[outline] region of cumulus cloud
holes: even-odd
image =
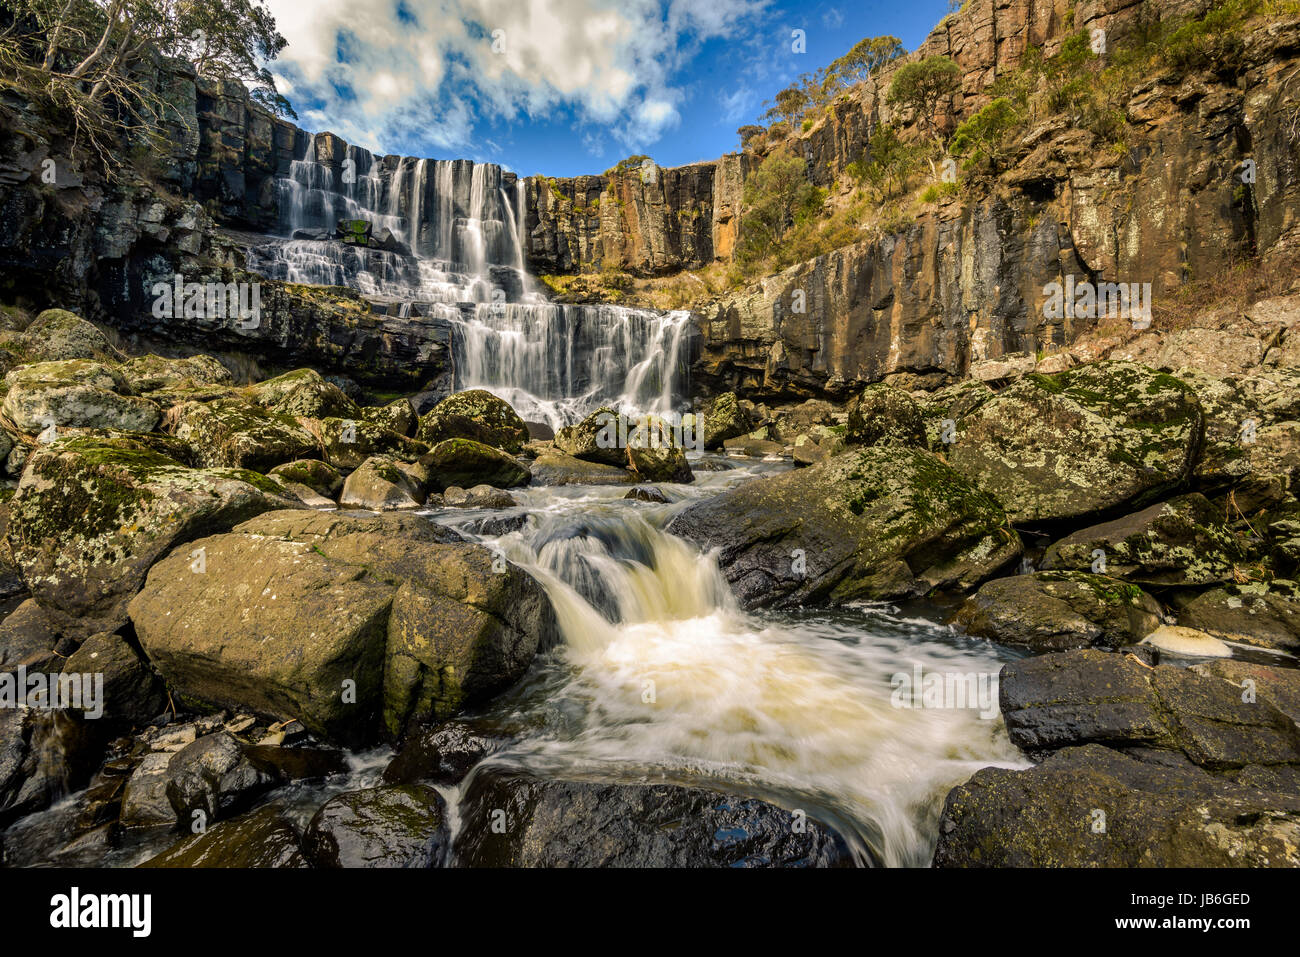
[[[326,126],[350,141],[379,152],[397,152],[416,144],[464,154],[476,151],[476,128],[479,124],[539,117],[563,108],[584,128],[597,127],[630,151],[641,151],[679,124],[683,90],[678,73],[702,44],[716,37],[734,37],[751,28],[769,0],[374,0],[362,3],[357,0],[267,0],[289,45],[274,65],[308,125]]]

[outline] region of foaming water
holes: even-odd
[[[1023,758],[1007,739],[1000,717],[988,720],[971,708],[921,709],[894,706],[894,675],[916,673],[997,674],[1003,659],[993,647],[887,605],[870,605],[818,614],[752,614],[739,609],[714,559],[661,530],[677,506],[646,506],[617,498],[624,490],[589,489],[548,497],[533,489],[528,527],[488,541],[543,582],[556,609],[565,643],[550,663],[543,690],[501,704],[532,729],[498,759],[545,771],[632,780],[660,779],[732,788],[825,818],[846,833],[862,863],[923,867],[932,854],[943,795],[986,765],[1024,766]]]

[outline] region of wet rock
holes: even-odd
[[[1110,522],[1082,529],[1050,545],[1041,563],[1046,570],[1089,570],[1098,559],[1098,550],[1104,554],[1105,575],[1142,585],[1206,585],[1232,580],[1235,562],[1244,560],[1246,552],[1224,525],[1217,510],[1198,492],[1169,500]]]
[[[3,402],[3,410],[17,428],[32,434],[45,433],[51,428],[94,428],[150,431],[158,424],[162,410],[152,401],[129,394],[129,387],[121,374],[98,362],[79,359],[31,364],[14,369],[5,376],[6,392]]]
[[[749,415],[741,406],[735,392],[727,392],[700,403],[699,411],[702,421],[702,431],[705,448],[711,450],[721,448],[725,440],[745,435],[753,429],[754,425]]]
[[[1279,579],[1269,583],[1230,584],[1190,597],[1184,596],[1177,599],[1177,616],[1180,624],[1202,630],[1223,640],[1243,643],[1295,654],[1300,653],[1300,587],[1293,581]]]
[[[31,671],[44,670],[50,667],[56,659],[53,651],[60,637],[53,621],[34,599],[27,599],[9,614],[0,625],[0,671],[13,672],[20,665]]]
[[[62,669],[65,674],[103,674],[103,720],[130,727],[143,724],[159,713],[166,704],[165,694],[152,669],[122,636],[111,633],[101,633],[88,637],[66,661]]]
[[[559,429],[554,440],[555,447],[565,454],[584,461],[613,466],[627,467],[628,455],[625,447],[628,436],[636,430],[630,419],[611,408],[606,407],[595,411],[578,423]]]
[[[720,548],[719,562],[736,595],[748,606],[790,607],[803,604],[923,594],[934,588],[972,587],[1018,557],[1022,548],[996,499],[971,487],[964,479],[925,450],[875,446],[847,453],[819,465],[750,482],[682,511],[667,528],[704,548]]]
[[[705,789],[659,784],[603,784],[542,779],[494,768],[482,768],[472,777],[461,803],[462,824],[454,850],[457,864],[474,867],[850,867],[852,860],[844,840],[826,825],[808,818],[801,833],[794,828],[795,816],[766,802]],[[492,827],[504,811],[504,833]]]
[[[1300,826],[1300,798],[1293,789],[1265,790],[1247,781],[1234,782],[1193,767],[1166,767],[1137,760],[1095,743],[1061,750],[1036,767],[1021,772],[988,767],[949,793],[945,803],[934,861],[935,867],[1221,867],[1300,866],[1300,848],[1294,837]]]
[[[345,753],[334,749],[311,747],[289,747],[257,744],[244,747],[244,754],[254,766],[271,775],[275,780],[282,782],[324,778],[346,773],[348,766]]]
[[[65,439],[35,451],[11,504],[7,542],[34,597],[64,633],[79,635],[115,630],[126,622],[126,604],[142,584],[149,567],[166,552],[194,538],[228,528],[263,511],[295,505],[275,482],[248,470],[220,469],[191,470],[133,438],[85,436]]]
[[[172,754],[165,752],[151,752],[142,759],[129,778],[123,795],[120,821],[124,827],[174,826],[176,822],[176,813],[167,795],[167,787],[169,780],[168,768]]]
[[[440,442],[419,460],[419,465],[427,473],[431,487],[438,491],[455,486],[467,488],[483,484],[503,489],[529,484],[531,471],[510,455],[498,449],[469,439],[454,438]]]
[[[269,477],[305,486],[325,498],[336,499],[342,490],[344,481],[343,477],[336,468],[322,461],[311,459],[302,459],[277,466],[268,473]]]
[[[1108,362],[1075,368],[1051,377],[1031,373],[957,422],[955,440],[944,453],[953,467],[978,487],[995,492],[1015,523],[1082,518],[1122,506],[1142,507],[1188,480],[1203,437],[1203,419],[1196,393],[1178,379],[1133,363]]]
[[[549,450],[538,456],[531,464],[531,485],[540,486],[584,485],[607,485],[628,484],[636,481],[636,477],[625,468],[586,461],[555,450]]]
[[[401,785],[348,792],[331,798],[314,815],[304,834],[303,845],[308,858],[316,867],[339,868],[367,868],[382,867],[427,868],[438,866],[445,854],[450,839],[444,802],[435,789],[419,785]]]
[[[668,504],[669,500],[661,490],[653,486],[639,486],[630,490],[627,494],[623,496],[625,499],[634,500],[658,504]]]
[[[1187,762],[1216,771],[1252,765],[1300,764],[1300,727],[1266,701],[1244,701],[1241,689],[1217,678],[1208,678],[1172,665],[1148,666],[1129,656],[1094,650],[1081,650],[1050,654],[1009,663],[1001,670],[1000,702],[1011,741],[1032,755],[1088,743],[1099,743],[1144,755],[1155,751],[1154,759],[1167,762],[1181,754]]]
[[[424,728],[410,735],[384,772],[384,782],[391,784],[409,784],[424,781],[449,785],[459,784],[475,765],[501,748],[505,742],[501,739],[478,731],[474,725],[460,720],[453,720],[431,728]]]
[[[555,438],[555,431],[549,424],[541,422],[525,421],[525,424],[528,430],[530,442],[539,441],[550,443]]]
[[[766,439],[758,439],[750,437],[741,437],[741,438],[725,440],[723,444],[724,449],[730,453],[737,453],[756,458],[764,458],[783,455],[785,448],[782,443]]]
[[[139,866],[150,868],[301,868],[309,866],[299,847],[298,835],[292,824],[277,806],[269,805],[238,818],[219,823],[204,833],[186,838]]]
[[[628,466],[642,481],[655,482],[690,483],[694,478],[687,460],[684,448],[679,445],[664,421],[655,417],[645,417],[629,435],[626,452]]]
[[[385,456],[375,456],[367,459],[346,478],[339,501],[340,506],[378,511],[416,509],[424,505],[425,495],[419,483],[412,475],[400,468],[395,460]]]
[[[508,492],[488,485],[479,485],[467,490],[453,486],[443,490],[443,504],[448,507],[465,508],[500,509],[515,507],[518,503]]]
[[[318,443],[315,437],[296,422],[292,416],[271,412],[236,397],[205,403],[188,401],[168,414],[174,418],[173,434],[193,448],[197,463],[203,466],[242,468],[264,473],[281,464],[318,455]]]
[[[926,447],[926,435],[919,407],[913,398],[904,391],[881,384],[869,385],[848,404],[848,417],[845,438],[850,443],[868,446],[891,445],[922,448]]]
[[[168,764],[166,792],[169,801],[182,827],[201,819],[205,825],[217,820],[230,817],[248,808],[256,797],[269,789],[275,782],[274,777],[260,768],[245,756],[243,747],[228,733],[221,732],[203,736],[172,755]]]
[[[536,651],[554,641],[555,618],[541,586],[522,571],[448,529],[414,516],[282,511],[239,526],[231,533],[200,540],[207,553],[207,574],[190,574],[186,554],[174,553],[156,566],[130,610],[143,649],[174,691],[187,698],[280,718],[296,718],[322,737],[349,742],[374,737],[381,708],[389,731],[397,734],[408,721],[445,717],[508,686],[523,674]]]
[[[1160,625],[1160,604],[1136,586],[1109,577],[1085,573],[1048,571],[1015,576],[987,582],[959,608],[952,622],[968,633],[1004,644],[1028,648],[1037,653],[1098,646],[1113,648],[1136,643]]]
[[[502,450],[512,455],[517,454],[530,439],[527,427],[510,405],[503,400],[483,390],[469,390],[453,394],[440,402],[420,420],[416,438],[432,446],[449,439],[467,439]]]

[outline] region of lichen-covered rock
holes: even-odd
[[[4,379],[9,391],[4,396],[3,410],[20,430],[40,434],[51,427],[106,428],[136,431],[151,431],[161,418],[161,408],[150,400],[129,394],[129,386],[121,375],[104,364],[88,360],[76,359],[26,365],[9,372]]]
[[[93,324],[66,310],[60,309],[47,309],[39,314],[27,328],[24,337],[32,350],[42,358],[49,361],[77,359],[101,359],[112,358],[114,351],[104,334]]]
[[[121,366],[121,374],[135,393],[149,397],[163,405],[170,405],[180,401],[207,401],[233,394],[233,377],[229,370],[213,357],[201,354],[178,359],[149,354],[130,359]]]
[[[425,494],[418,481],[408,472],[403,470],[395,460],[384,456],[375,456],[367,459],[346,478],[339,501],[340,506],[380,511],[420,508],[425,502]]]
[[[315,813],[304,834],[303,845],[309,858],[316,867],[343,868],[373,868],[377,867],[430,868],[440,864],[451,841],[444,802],[435,788],[413,784],[352,791],[333,796]]]
[[[1054,376],[1028,375],[956,423],[955,441],[945,451],[949,463],[977,486],[996,493],[1015,523],[1080,518],[1124,505],[1140,507],[1188,481],[1203,438],[1203,417],[1195,392],[1178,379],[1133,363],[1109,362],[1075,368]]]
[[[845,441],[866,446],[893,445],[925,448],[927,443],[922,417],[916,401],[906,392],[883,384],[869,385],[849,403]]]
[[[190,540],[228,528],[263,511],[293,506],[276,482],[252,471],[232,469],[193,470],[150,448],[144,441],[126,437],[84,436],[65,439],[35,451],[11,504],[7,541],[31,593],[61,628],[78,635],[115,630],[127,621],[126,604],[144,581],[145,573],[164,553]]]
[[[794,606],[809,603],[891,598],[922,594],[936,588],[971,588],[1021,555],[1021,543],[997,500],[972,485],[926,450],[881,446],[848,452],[819,465],[750,482],[686,509],[673,520],[668,530],[706,548],[718,548],[720,565],[738,597],[748,605]]]
[[[948,443],[944,438],[955,439],[957,421],[963,417],[971,414],[997,393],[985,383],[975,379],[965,379],[958,382],[918,396],[917,403],[925,425],[928,446],[933,451],[943,451]]]
[[[1096,565],[1106,575],[1143,585],[1168,586],[1177,585],[1198,586],[1233,580],[1234,565],[1246,557],[1245,549],[1222,522],[1221,515],[1204,496],[1194,493],[1174,498],[1110,522],[1082,529],[1052,544],[1043,557],[1043,570],[1088,570]]]
[[[735,392],[726,392],[701,403],[699,411],[705,448],[710,450],[720,448],[725,440],[745,435],[753,429],[754,425],[749,415],[742,407]]]
[[[360,407],[357,414],[366,421],[406,437],[412,436],[419,425],[419,418],[411,404],[410,399],[403,397],[383,406]]]
[[[504,451],[469,439],[448,439],[440,442],[419,459],[418,465],[424,470],[432,489],[439,491],[453,486],[467,488],[482,484],[504,489],[527,485],[531,478],[530,470]]]
[[[1271,582],[1233,583],[1189,597],[1176,598],[1179,624],[1200,630],[1224,640],[1248,644],[1295,654],[1300,653],[1300,585],[1293,581],[1278,579]]]
[[[507,402],[483,390],[468,390],[448,396],[421,418],[416,438],[431,445],[453,438],[469,439],[516,455],[529,440],[528,428],[523,421]]]
[[[634,483],[637,477],[625,468],[579,459],[554,449],[548,449],[530,463],[531,485],[541,486],[586,485],[610,485]]]
[[[446,717],[505,688],[523,674],[536,651],[554,641],[554,614],[540,585],[516,567],[445,528],[415,516],[283,511],[257,517],[229,533],[197,541],[206,552],[206,574],[192,574],[184,548],[157,564],[129,610],[143,650],[180,699],[251,711],[280,719],[296,718],[317,734],[349,743],[374,738],[381,710],[389,732],[399,733],[408,722]]]
[[[1244,775],[1239,781],[1217,776],[1195,767],[1170,767],[1139,761],[1097,743],[1058,751],[1037,767],[1022,771],[988,767],[949,793],[944,805],[934,863],[935,867],[1300,867],[1300,798],[1292,786],[1263,787]]]
[[[1101,575],[1075,572],[1036,572],[987,582],[956,612],[954,623],[970,634],[1008,645],[1026,647],[1038,653],[1096,646],[1117,647],[1138,642],[1160,624],[1160,605],[1137,586]]]
[[[627,438],[627,465],[636,475],[638,481],[657,482],[689,483],[694,480],[685,452],[665,422],[657,417],[647,416],[639,421]]]
[[[555,435],[554,446],[565,454],[581,460],[607,465],[626,467],[628,463],[628,455],[625,446],[627,437],[635,431],[635,427],[627,417],[611,408],[601,408],[590,414],[580,422],[560,429]]]
[[[290,482],[302,485],[327,498],[336,499],[342,489],[344,480],[339,471],[328,463],[313,459],[300,459],[277,466],[269,472],[267,476],[286,482]]]
[[[204,402],[188,402],[173,410],[174,421],[173,434],[191,446],[198,464],[209,467],[219,466],[248,469],[264,473],[285,462],[317,456],[320,450],[316,438],[288,415],[271,412],[236,398]]]
[[[853,859],[842,836],[809,814],[802,829],[793,826],[793,813],[768,803],[702,788],[657,784],[611,784],[543,779],[505,769],[482,768],[471,778],[461,804],[462,824],[455,850],[458,865],[474,867],[850,867]],[[492,824],[504,812],[505,829]]]
[[[443,491],[443,502],[445,506],[460,508],[502,509],[516,506],[517,502],[508,492],[488,485],[478,485],[467,490],[453,486]]]
[[[382,425],[358,418],[329,417],[321,420],[303,420],[302,425],[316,435],[327,461],[341,469],[355,469],[370,456],[381,455],[408,461],[414,461],[430,450],[426,443],[408,438]]]
[[[343,391],[339,386],[329,381],[312,369],[298,369],[249,387],[248,396],[254,404],[285,415],[318,418],[334,417],[355,419],[360,417],[359,407]]]

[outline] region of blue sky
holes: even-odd
[[[947,0],[914,0],[910,3],[852,0],[800,3],[789,0],[314,0],[266,0],[290,45],[271,67],[307,130],[329,130],[377,152],[498,162],[523,174],[571,175],[600,172],[632,153],[646,153],[666,167],[711,158],[737,148],[736,127],[757,120],[771,96],[803,72],[821,67],[863,37],[892,34],[913,50],[947,12]],[[793,52],[792,31],[804,30],[807,52]]]

